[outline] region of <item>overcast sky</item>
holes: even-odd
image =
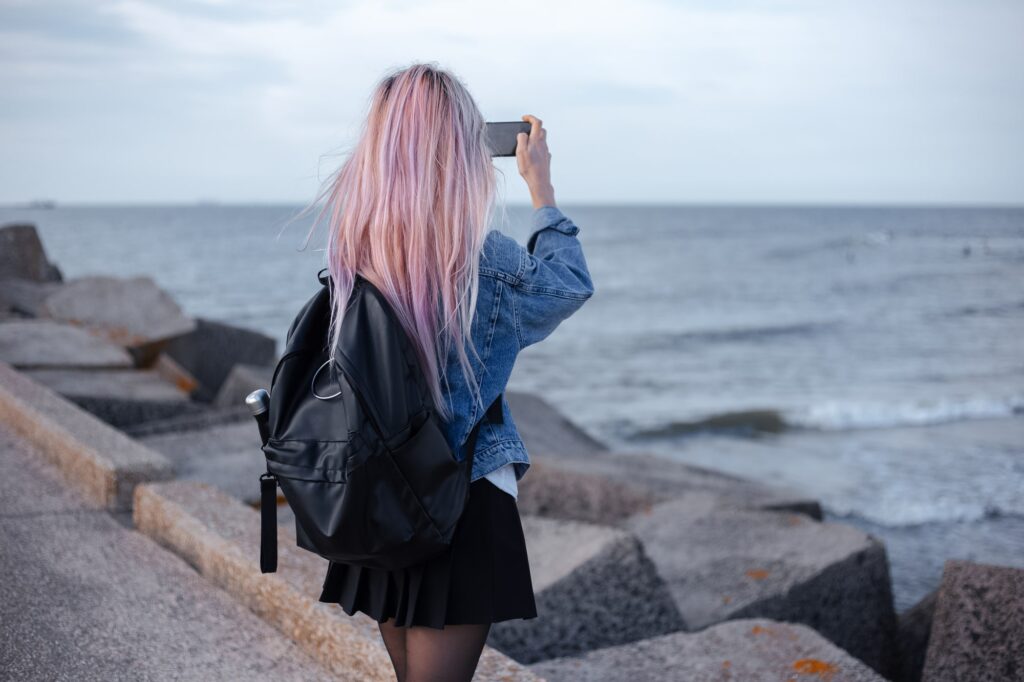
[[[755,2],[716,0],[698,2],[518,0],[514,2],[281,2],[261,0],[66,2],[0,0],[0,203],[51,197],[62,202],[306,202],[352,142],[373,86],[387,70],[419,59],[451,69],[468,85],[488,120],[518,120],[524,112],[542,117],[547,129],[556,194],[560,202],[1024,203],[1024,3],[1019,0],[890,0]],[[511,202],[528,200],[513,159],[497,162],[507,177],[503,195]]]

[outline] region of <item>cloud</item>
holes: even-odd
[[[361,123],[372,87],[386,71],[415,60],[436,61],[461,76],[491,120],[511,120],[529,111],[546,120],[564,199],[771,201],[943,199],[1022,201],[1024,140],[1018,113],[1024,100],[1024,56],[1017,46],[1024,10],[1014,2],[785,2],[519,2],[514,7],[461,1],[312,3],[125,0],[111,3],[9,4],[1,8],[0,132],[8,143],[0,154],[7,173],[0,183],[9,200],[41,195],[86,199],[183,199],[212,195],[235,200],[308,198],[327,152],[344,150]],[[88,178],[82,172],[97,163],[104,169]]]

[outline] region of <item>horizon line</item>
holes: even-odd
[[[684,208],[690,207],[729,208],[920,208],[955,209],[964,208],[1019,209],[1024,208],[1024,203],[967,201],[926,201],[914,200],[880,201],[823,200],[811,201],[790,200],[770,201],[731,200],[635,201],[624,200],[618,201],[599,200],[595,201],[559,201],[558,206],[590,208],[624,208],[647,207]],[[58,210],[62,208],[148,208],[169,207],[182,208],[305,207],[309,203],[295,200],[267,201],[226,201],[207,199],[194,200],[86,201],[61,202],[50,199],[41,200],[37,199],[23,202],[0,202],[0,209],[36,210],[41,211]],[[528,202],[505,202],[506,207],[532,209],[532,204]],[[33,206],[39,202],[45,202],[52,205]]]

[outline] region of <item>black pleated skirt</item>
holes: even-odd
[[[505,620],[535,618],[537,613],[524,535],[516,500],[484,477],[471,483],[467,505],[457,524],[450,547],[438,555],[412,567],[390,571],[330,561],[319,602],[339,604],[349,616],[361,611],[381,623],[393,617],[395,625],[441,628],[449,624],[491,623]]]

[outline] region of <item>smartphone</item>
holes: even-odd
[[[504,156],[515,156],[517,145],[517,134],[521,132],[529,134],[532,125],[524,120],[514,122],[486,122],[485,127],[488,145],[491,151],[491,155],[495,157]]]

